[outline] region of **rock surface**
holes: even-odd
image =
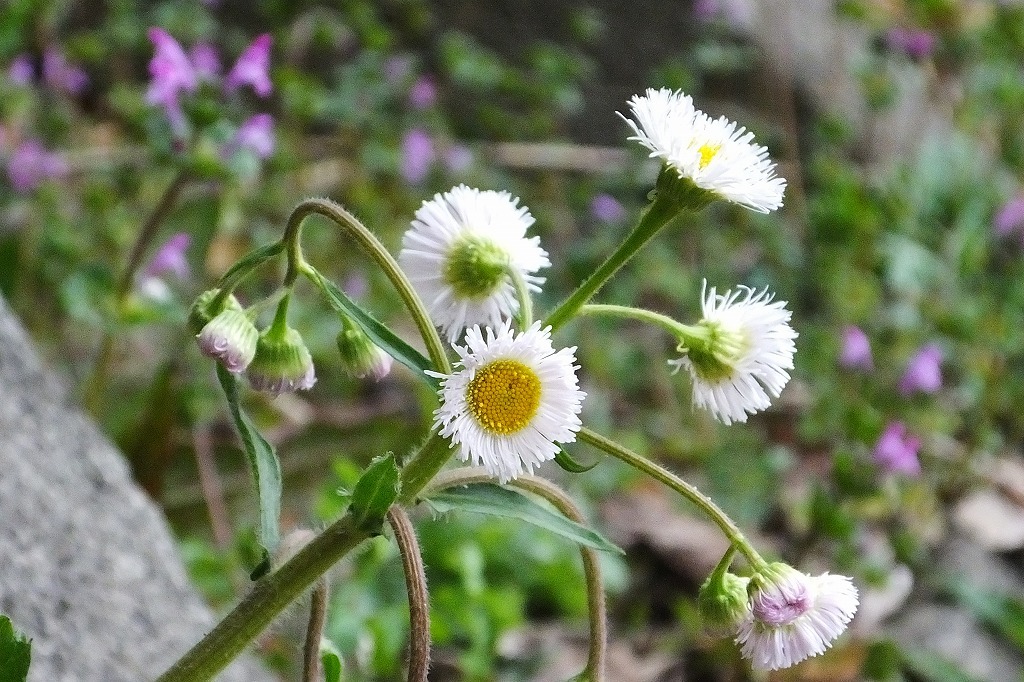
[[[0,539],[0,610],[33,640],[30,680],[52,682],[136,682],[157,677],[212,626],[214,617],[190,584],[163,515],[132,480],[124,459],[86,416],[69,401],[61,385],[42,366],[28,338],[4,301],[0,300]],[[258,681],[274,679],[253,661],[243,659],[217,678],[226,681]]]

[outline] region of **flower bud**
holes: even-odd
[[[716,571],[707,578],[698,593],[697,604],[705,630],[710,634],[717,636],[727,636],[735,633],[748,613],[749,609],[747,589],[750,580],[727,572]]]
[[[234,310],[241,311],[242,307],[233,294],[228,296],[226,301],[214,309],[214,303],[220,291],[219,289],[211,289],[202,293],[191,306],[187,323],[191,334],[198,335],[207,324],[218,314],[224,310]]]
[[[281,331],[272,326],[259,335],[254,358],[247,370],[248,379],[254,389],[277,395],[284,392],[293,392],[297,390],[308,390],[314,385],[316,380],[313,362],[309,351],[298,332],[287,326]]]
[[[232,373],[239,373],[245,370],[253,360],[257,348],[258,332],[247,314],[240,310],[230,308],[221,312],[205,325],[197,336],[199,347],[204,354],[218,360]]]
[[[379,381],[389,374],[393,363],[391,356],[373,342],[363,330],[351,324],[346,323],[346,327],[339,332],[336,341],[346,371],[352,376],[360,379],[370,377],[375,381]]]

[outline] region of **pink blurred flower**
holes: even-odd
[[[472,165],[474,158],[473,152],[467,146],[460,144],[454,144],[446,148],[443,159],[444,163],[448,170],[454,172],[460,172],[466,170]]]
[[[734,28],[741,28],[750,25],[754,19],[754,8],[750,0],[696,0],[693,6],[694,15],[700,21],[707,23],[721,19]]]
[[[68,173],[69,169],[67,164],[61,155],[47,150],[36,140],[26,140],[13,153],[8,161],[7,174],[13,188],[20,193],[26,193],[33,190],[46,180],[62,177]]]
[[[229,145],[230,153],[243,149],[251,151],[262,160],[271,156],[275,147],[274,122],[272,115],[266,113],[262,113],[251,116],[243,123]]]
[[[393,56],[387,58],[384,62],[383,68],[385,77],[388,83],[395,84],[407,77],[412,68],[412,61],[409,57],[403,56]]]
[[[270,58],[270,52],[272,44],[272,37],[268,32],[255,38],[249,46],[243,51],[227,76],[225,83],[226,90],[231,92],[243,85],[250,85],[258,96],[265,97],[272,93],[272,84],[269,76]]]
[[[198,85],[198,78],[193,65],[179,43],[164,29],[157,27],[149,28],[148,36],[155,48],[155,53],[148,65],[151,78],[146,100],[151,104],[162,106],[169,110],[178,108],[178,97],[181,92],[194,92]]]
[[[928,344],[921,349],[911,358],[899,383],[899,390],[902,395],[908,397],[916,392],[929,393],[936,393],[942,386],[941,368],[942,352],[936,344]]]
[[[181,232],[174,234],[163,244],[156,251],[143,271],[145,277],[160,277],[169,274],[183,280],[188,278],[190,270],[186,257],[186,252],[191,242],[190,234]]]
[[[874,461],[887,472],[914,476],[919,475],[921,471],[918,453],[921,443],[919,438],[908,433],[907,429],[904,423],[897,421],[888,424],[874,447],[873,454]]]
[[[218,53],[215,47],[209,43],[201,42],[194,45],[189,52],[190,59],[197,77],[199,81],[211,82],[215,82],[219,79],[222,67]]]
[[[936,41],[935,35],[928,31],[920,29],[910,29],[902,27],[892,27],[886,34],[885,41],[890,50],[901,52],[914,59],[922,59],[928,56],[933,52]]]
[[[858,327],[850,325],[843,329],[843,344],[839,359],[840,365],[848,369],[855,369],[870,371],[874,368],[870,342],[866,334]]]
[[[601,193],[594,196],[590,204],[590,212],[593,217],[599,221],[606,223],[617,223],[621,221],[625,218],[625,210],[620,202],[610,195],[605,193]]]
[[[426,177],[435,159],[435,153],[433,141],[427,132],[419,128],[414,128],[406,133],[401,143],[401,174],[406,181],[412,184],[418,184]]]
[[[1024,240],[1024,196],[1017,196],[1005,202],[994,217],[993,224],[996,234],[1000,236],[1007,236],[1014,232],[1018,233],[1022,240]]]
[[[68,61],[62,52],[55,48],[46,48],[43,59],[43,78],[50,87],[74,95],[80,94],[88,84],[88,76],[82,68],[72,64]]]
[[[422,110],[430,107],[435,103],[437,94],[437,89],[433,80],[428,76],[422,76],[415,81],[410,89],[408,97],[410,105],[415,109]]]
[[[16,56],[8,70],[8,77],[15,85],[24,86],[32,85],[35,74],[35,70],[31,56],[27,54],[23,53]]]

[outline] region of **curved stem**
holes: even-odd
[[[651,461],[611,440],[584,427],[578,433],[579,440],[590,444],[647,474],[684,496],[694,504],[719,527],[730,543],[738,549],[755,569],[765,568],[767,564],[760,554],[756,551],[730,517],[710,499],[694,486],[660,465]]]
[[[632,231],[614,252],[564,301],[548,314],[544,326],[551,326],[553,330],[558,329],[577,313],[610,278],[663,227],[681,211],[681,205],[666,192],[657,191],[653,202],[649,205]]]
[[[303,651],[303,682],[320,682],[321,678],[320,649],[326,623],[329,589],[326,578],[321,576],[313,590],[311,596],[310,612]]]
[[[615,317],[627,319],[632,319],[660,327],[676,337],[684,336],[693,332],[693,328],[665,315],[650,310],[625,306],[602,304],[588,304],[581,307],[579,311],[580,315]]]
[[[430,660],[430,645],[429,601],[424,567],[417,539],[411,522],[405,510],[399,506],[393,506],[388,510],[387,519],[393,530],[401,555],[407,590],[410,618],[410,650],[409,655],[408,682],[426,682]]]
[[[521,331],[529,328],[533,321],[532,298],[526,282],[521,272],[517,268],[509,266],[507,273],[513,284],[519,306],[516,316],[516,322]]]
[[[283,241],[287,248],[288,268],[285,277],[285,286],[292,284],[301,272],[303,261],[300,243],[302,222],[310,215],[317,214],[330,219],[366,250],[391,281],[413,318],[422,337],[430,358],[438,372],[451,374],[451,367],[444,346],[422,301],[398,263],[375,235],[343,207],[329,200],[315,198],[305,200],[298,204],[289,217]]]
[[[215,288],[220,291],[214,300],[214,304],[222,305],[241,282],[259,267],[280,253],[284,248],[284,241],[279,241],[256,249],[237,262],[222,275]],[[211,306],[215,308],[219,306],[215,305]]]
[[[587,665],[583,672],[575,679],[591,682],[602,682],[604,674],[607,645],[607,618],[605,597],[598,555],[592,548],[580,546],[587,589],[589,612],[590,640]],[[583,525],[587,521],[573,500],[560,487],[545,479],[530,475],[524,475],[512,480],[508,484],[539,496],[547,500],[569,519]],[[494,481],[494,477],[481,467],[467,467],[446,472],[438,476],[426,490],[434,492],[455,486]]]
[[[275,617],[348,552],[369,537],[369,532],[359,529],[350,516],[346,514],[279,568],[255,583],[252,589],[234,609],[198,643],[159,678],[157,682],[204,682],[211,679],[241,653],[243,649],[265,629]]]

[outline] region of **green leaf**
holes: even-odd
[[[321,642],[321,660],[325,682],[342,682],[343,664],[340,654],[334,645],[327,641]]]
[[[491,483],[476,483],[448,489],[430,496],[426,502],[440,514],[456,510],[466,511],[520,520],[547,530],[578,544],[598,550],[625,554],[622,550],[595,531],[571,520],[519,492]]]
[[[978,682],[975,678],[971,677],[955,664],[933,652],[922,649],[904,649],[902,653],[906,668],[916,676],[928,682]]]
[[[260,514],[260,542],[265,552],[265,562],[276,548],[279,541],[279,523],[282,486],[280,464],[274,448],[264,439],[250,419],[240,408],[239,401],[237,378],[218,363],[217,368],[217,375],[226,397],[231,415],[244,447],[257,489]]]
[[[400,487],[400,473],[393,452],[374,459],[359,480],[353,490],[350,511],[358,528],[377,534],[381,532],[385,516],[398,496]]]
[[[426,374],[426,370],[434,370],[433,363],[349,298],[332,282],[314,269],[310,268],[309,276],[314,285],[318,286],[332,308],[346,315],[364,331],[375,344],[411,370],[420,378],[428,383],[436,390],[440,386],[437,379]]]
[[[600,460],[596,461],[590,465],[583,465],[576,460],[563,448],[559,446],[559,450],[555,457],[555,462],[564,470],[571,473],[584,473],[596,467]]]
[[[5,616],[0,616],[0,682],[24,682],[27,678],[31,656],[31,642],[21,634],[16,632],[10,619]]]
[[[981,620],[995,630],[1020,650],[1024,650],[1024,602],[1012,596],[998,593],[961,580],[950,579],[948,589]]]

